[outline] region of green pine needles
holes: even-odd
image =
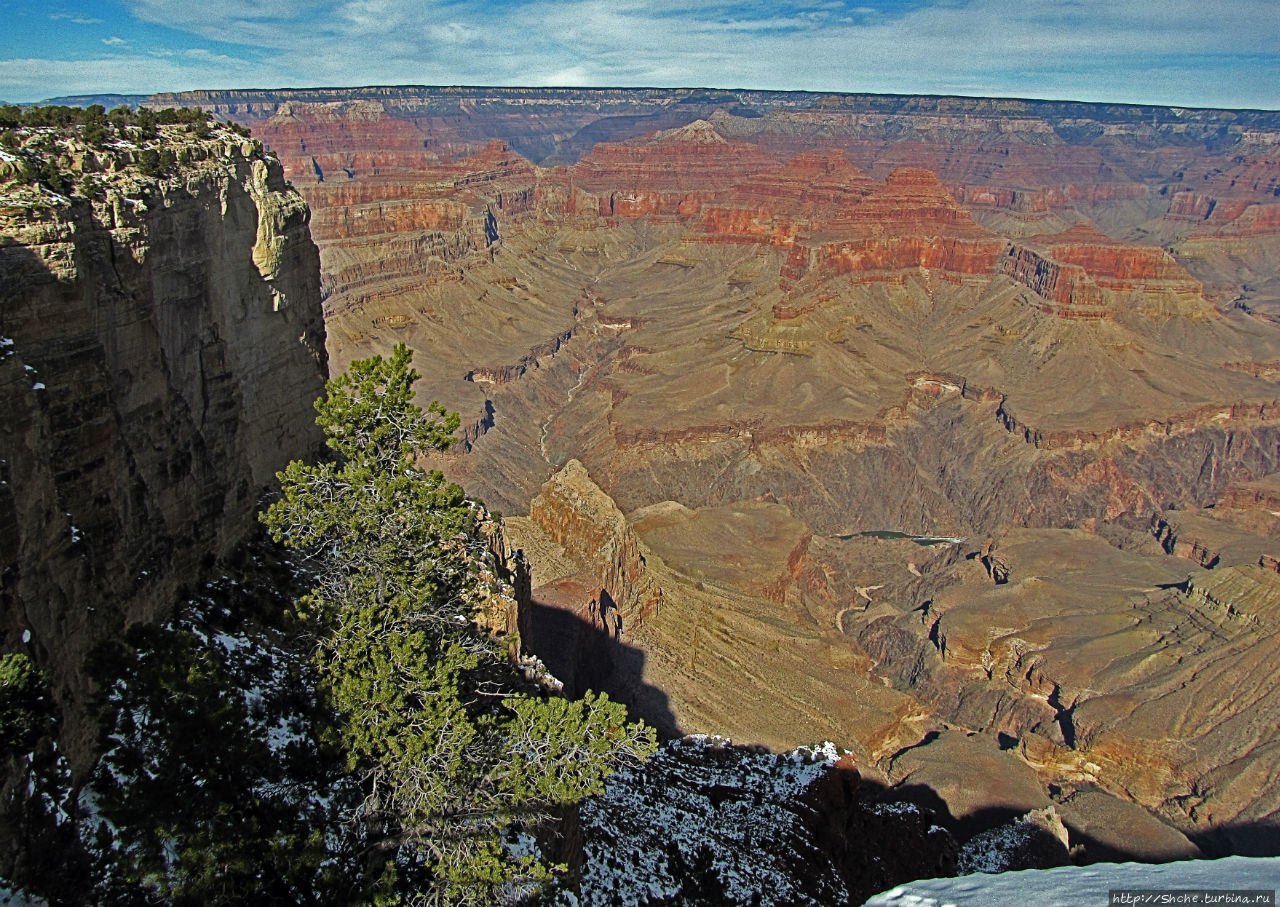
[[[280,474],[284,495],[261,516],[275,539],[314,558],[318,580],[298,610],[318,640],[317,657],[350,766],[363,780],[367,795],[355,819],[369,842],[367,862],[377,880],[369,892],[379,903],[482,904],[514,902],[534,893],[554,877],[554,869],[512,841],[547,830],[558,808],[600,791],[605,778],[622,762],[645,758],[656,749],[652,728],[626,722],[625,708],[602,695],[572,701],[518,692],[517,676],[501,648],[472,621],[483,589],[477,571],[487,544],[478,524],[484,510],[438,472],[419,468],[418,454],[450,446],[459,418],[433,402],[425,413],[413,403],[412,353],[400,344],[387,359],[379,356],[353,363],[348,373],[330,381],[316,409],[335,459],[311,466],[296,461]]]

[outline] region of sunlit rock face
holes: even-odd
[[[310,403],[322,390],[326,364],[316,248],[308,236],[308,208],[261,145],[221,131],[185,147],[186,162],[163,178],[141,176],[127,147],[89,153],[88,165],[73,146],[62,149],[97,185],[95,199],[59,197],[10,183],[0,206],[0,403],[6,428],[0,473],[0,562],[6,649],[30,652],[49,673],[68,722],[64,738],[76,769],[93,752],[93,731],[80,720],[92,683],[83,660],[94,643],[115,636],[132,622],[154,620],[173,606],[176,593],[253,530],[259,498],[290,458],[314,453],[319,442]]]
[[[668,730],[717,732],[779,748],[829,737],[854,751],[866,776],[935,791],[965,835],[1052,804],[1086,855],[1160,857],[1276,848],[1275,672],[1265,668],[1272,586],[1280,556],[1275,484],[1280,468],[1280,118],[1275,114],[1000,100],[767,93],[405,88],[318,92],[227,92],[155,99],[161,105],[195,101],[254,126],[311,204],[324,274],[329,351],[336,365],[402,341],[417,349],[423,400],[437,398],[463,413],[463,440],[439,465],[512,520],[509,539],[531,555],[533,599],[580,622],[552,633],[581,653],[579,677],[606,682]],[[601,639],[600,592],[628,609]]]

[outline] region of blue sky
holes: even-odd
[[[1280,108],[1280,11],[1275,0],[787,0],[763,3],[686,0],[38,0],[0,0],[0,100],[22,102],[79,93],[143,93],[201,88],[340,86],[379,84],[448,84],[558,86],[695,86],[1039,97],[1195,106]]]

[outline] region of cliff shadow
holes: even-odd
[[[1155,815],[1151,826],[1125,826],[1124,834],[1116,834],[1117,826],[1098,825],[1099,814],[1093,818],[1053,796],[1052,806],[1057,809],[1068,834],[1069,852],[1064,848],[1058,855],[1077,865],[1088,865],[1101,862],[1157,864],[1232,856],[1257,857],[1280,857],[1280,824],[1262,821],[1226,823],[1201,830],[1183,832],[1166,822],[1163,832],[1153,834]],[[1029,812],[1028,808],[1003,805],[985,806],[959,817],[953,815],[947,803],[940,794],[927,784],[904,783],[887,787],[863,778],[862,784],[872,798],[908,801],[927,812],[963,846],[980,834],[1015,823]],[[1045,858],[1058,850],[1045,835],[1039,834],[1040,842],[1019,858],[1019,864],[1026,868],[1064,865],[1069,861],[1051,862]],[[1128,808],[1140,808],[1125,801]],[[1107,833],[1097,833],[1101,826]]]
[[[983,832],[1019,825],[1022,832],[1010,843],[999,848],[1009,870],[1104,862],[1164,863],[1176,860],[1229,856],[1280,856],[1280,826],[1263,823],[1233,823],[1186,836],[1185,850],[1163,839],[1149,840],[1137,834],[1120,841],[1113,835],[1090,834],[1090,823],[1068,811],[1059,812],[1069,837],[1063,843],[1039,825],[1020,823],[1031,807],[993,803],[956,816],[942,793],[925,783],[909,781],[888,785],[842,765],[831,775],[837,790],[822,790],[813,804],[823,823],[850,823],[830,840],[820,839],[815,846],[830,853],[838,866],[853,862],[867,871],[861,860],[844,853],[874,841],[892,840],[897,834],[882,817],[896,815],[893,804],[908,802],[919,809],[926,829],[937,824],[955,841],[952,849],[893,856],[894,875],[897,880],[953,875],[958,851]],[[662,739],[673,739],[700,730],[680,728],[664,690],[643,681],[646,651],[625,641],[625,632],[619,636],[613,618],[618,610],[606,593],[596,587],[595,608],[572,609],[561,602],[563,589],[539,589],[520,610],[520,628],[523,652],[537,656],[564,686],[565,695],[576,699],[592,689],[626,705],[631,717],[653,725]],[[853,788],[861,807],[855,810],[849,802]],[[590,600],[593,594],[584,586],[578,601]],[[884,851],[874,850],[884,861]]]
[[[1190,838],[1210,859],[1234,855],[1249,857],[1280,857],[1280,824],[1253,821],[1247,822],[1228,823],[1190,834]]]
[[[592,601],[593,606],[586,617],[566,607],[542,600],[535,594],[521,610],[519,620],[522,652],[537,656],[564,686],[565,695],[576,699],[591,691],[607,693],[610,698],[626,705],[632,718],[641,719],[655,728],[662,739],[684,736],[671,709],[667,693],[643,680],[647,655],[643,650],[624,641],[625,631],[618,608],[603,589]]]

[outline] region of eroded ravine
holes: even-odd
[[[1123,110],[1071,108],[1112,138],[1066,145],[1037,105],[1019,101],[1017,116],[972,102],[963,116],[825,105],[821,113],[759,98],[765,117],[691,108],[683,128],[564,153],[565,166],[537,169],[505,146],[461,147],[449,161],[388,157],[380,180],[310,187],[331,286],[333,336],[352,351],[406,339],[429,358],[422,389],[484,426],[445,467],[507,512],[524,513],[550,474],[573,459],[633,525],[664,600],[651,616],[627,621],[626,637],[643,649],[643,677],[679,725],[787,747],[823,735],[849,741],[868,771],[933,786],[957,814],[1001,801],[1037,808],[1053,797],[1085,828],[1088,810],[1143,828],[1150,853],[1193,836],[1210,848],[1232,848],[1230,826],[1276,822],[1266,786],[1280,759],[1232,702],[1225,678],[1234,676],[1264,713],[1274,683],[1253,659],[1268,643],[1254,628],[1266,622],[1280,537],[1263,484],[1280,469],[1280,337],[1256,268],[1277,242],[1267,185],[1231,178],[1272,165],[1275,143],[1241,136],[1229,160],[1197,137],[1217,131],[1186,111],[1168,159],[1136,166],[1130,147],[1166,134],[1164,122],[1123,123]],[[387,204],[395,179],[406,187],[378,232],[359,233],[343,212]],[[855,534],[884,529],[967,540],[934,548]],[[527,543],[566,570],[592,572],[537,536],[531,526]],[[300,104],[271,128],[290,136],[311,128]],[[987,780],[968,793],[947,780],[948,765]],[[1178,668],[1212,650],[1225,666],[1220,673]],[[399,114],[391,96],[368,134],[392,129]],[[383,247],[387,279],[378,293],[374,257]],[[1264,139],[1278,126],[1250,121]]]

